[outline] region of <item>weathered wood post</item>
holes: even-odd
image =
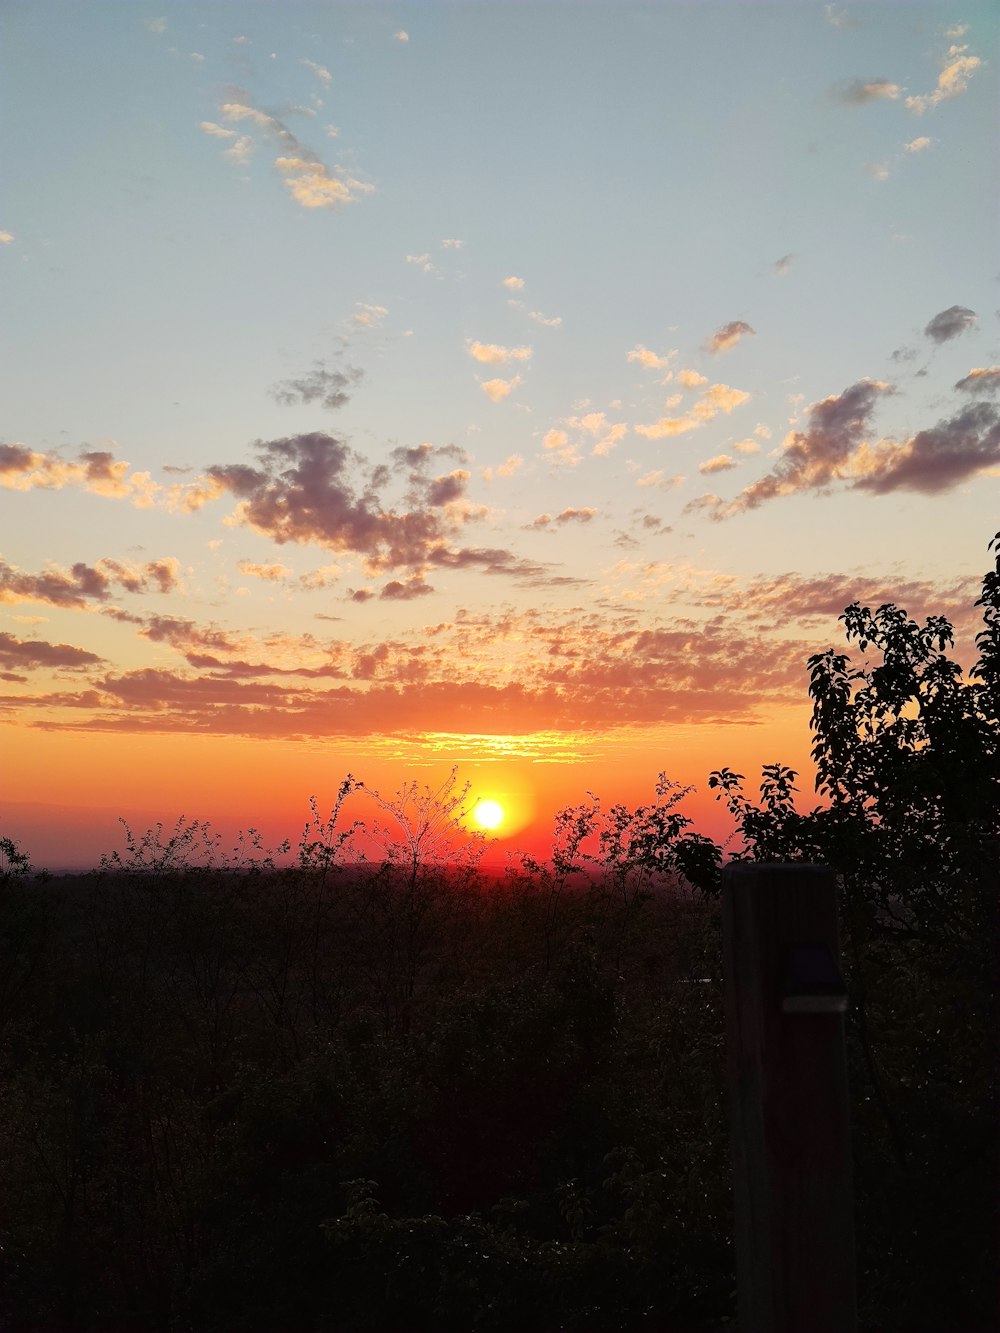
[[[852,1170],[843,1016],[847,998],[838,966],[836,880],[828,868],[807,864],[742,863],[726,867],[723,879],[723,938],[733,1158],[739,1333],[857,1333]]]

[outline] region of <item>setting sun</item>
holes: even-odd
[[[497,801],[488,799],[479,801],[473,812],[473,818],[480,827],[491,830],[497,828],[502,822],[504,818],[504,809]]]

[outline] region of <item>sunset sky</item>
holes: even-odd
[[[966,666],[977,586],[1000,515],[997,9],[995,4],[271,3],[9,0],[0,16],[5,108],[0,225],[5,383],[0,440],[0,664],[3,728],[0,821],[42,865],[87,864],[122,841],[115,821],[196,818],[295,836],[313,792],[327,805],[347,771],[387,794],[409,779],[436,783],[451,767],[508,812],[496,845],[541,849],[555,809],[594,790],[608,800],[650,800],[658,771],[701,788],[689,805],[705,832],[725,831],[705,779],[722,764],[751,774],[773,759],[800,767],[809,796],[806,657],[842,640],[837,614],[854,599],[954,617]]]

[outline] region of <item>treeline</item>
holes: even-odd
[[[9,1333],[274,1333],[488,1333],[722,1330],[736,1313],[718,886],[722,853],[681,814],[683,791],[662,779],[650,804],[634,811],[589,799],[559,815],[548,859],[521,858],[505,877],[479,876],[474,855],[449,841],[462,793],[409,786],[382,807],[393,830],[378,861],[359,865],[351,851],[347,779],[327,816],[316,808],[289,866],[248,840],[226,857],[199,823],[135,837],[90,876],[37,879],[13,842],[0,840],[0,1325]],[[998,731],[1000,572],[985,577],[979,664],[968,678],[946,656],[951,627],[936,617],[919,627],[893,606],[845,612],[847,636],[877,660],[859,665],[832,651],[811,660],[815,747],[823,805],[805,814],[793,804],[795,774],[775,763],[752,800],[741,776],[723,768],[709,781],[734,814],[742,857],[824,860],[843,874],[842,955],[850,993],[847,1034],[852,1109],[861,1326],[865,1333],[979,1333],[996,1326],[996,1134]]]

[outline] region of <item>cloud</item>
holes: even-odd
[[[627,355],[627,361],[637,363],[647,369],[663,369],[667,367],[671,359],[677,353],[671,352],[664,354],[658,354],[641,344],[637,344]]]
[[[434,589],[430,584],[426,583],[422,575],[417,574],[405,581],[391,580],[383,586],[379,595],[382,600],[405,601],[412,600],[433,593]]]
[[[282,120],[253,106],[246,94],[238,90],[232,90],[228,100],[221,103],[220,111],[224,121],[252,126],[267,140],[279,146],[274,164],[293,199],[304,208],[313,209],[337,206],[355,201],[359,196],[371,192],[374,187],[350,176],[338,167],[331,168],[301,142]],[[226,153],[240,162],[245,162],[253,151],[254,141],[248,136],[242,136]],[[213,122],[201,122],[205,132],[220,137],[214,129],[204,129]],[[316,72],[323,69],[308,61],[302,61]]]
[[[700,464],[698,469],[700,473],[704,475],[730,470],[737,466],[733,459],[727,454],[722,454],[709,459]]]
[[[988,368],[974,368],[964,377],[954,384],[956,389],[972,393],[990,393],[1000,389],[1000,365]]]
[[[809,410],[809,424],[805,431],[792,432],[786,437],[784,452],[772,471],[747,487],[729,504],[714,496],[702,496],[687,505],[690,511],[707,510],[714,519],[728,518],[779,497],[807,490],[821,490],[834,481],[848,475],[854,454],[862,443],[872,414],[880,399],[893,391],[886,383],[864,379],[847,388],[843,393],[814,403]]]
[[[22,640],[9,633],[0,632],[0,665],[8,670],[61,669],[80,669],[99,664],[104,660],[93,653],[65,643],[52,644],[43,640]]]
[[[947,490],[985,469],[1000,464],[1000,409],[990,403],[974,403],[965,407],[952,417],[918,433],[902,444],[883,440],[874,448],[860,450],[854,461],[858,477],[854,484],[857,488],[880,494],[902,489],[934,494]]]
[[[939,344],[957,337],[976,323],[977,317],[974,311],[964,307],[954,305],[932,317],[924,330],[925,335]]]
[[[375,328],[381,325],[388,313],[387,308],[379,305],[373,305],[362,303],[357,303],[352,318],[354,325],[363,328]]]
[[[91,602],[107,602],[116,587],[133,594],[150,592],[169,593],[180,588],[180,563],[171,556],[147,563],[138,568],[110,559],[98,560],[94,566],[78,561],[67,570],[53,564],[38,574],[27,573],[0,558],[0,603],[13,604],[25,602],[46,604],[65,609],[80,610],[87,609]]]
[[[147,29],[152,33],[158,35],[162,34],[167,29],[167,21],[165,17],[153,17],[146,21]]]
[[[432,272],[436,271],[434,264],[431,261],[429,253],[425,253],[417,255],[407,253],[405,257],[405,262],[418,267],[424,272]]]
[[[966,92],[969,80],[982,63],[979,57],[964,54],[969,47],[951,45],[946,56],[934,90],[929,94],[907,97],[905,104],[909,110],[919,115],[938,106],[941,102],[950,100]]]
[[[775,261],[772,266],[771,271],[774,276],[784,276],[789,270],[796,257],[795,253],[789,253],[782,256]]]
[[[487,481],[492,481],[494,477],[503,478],[509,478],[524,466],[524,458],[516,453],[508,456],[504,463],[499,465],[495,468],[488,466],[483,469],[483,478]]]
[[[677,380],[683,387],[688,389],[698,387],[707,383],[707,377],[694,370],[688,369],[682,369],[676,376]]]
[[[409,33],[404,30],[398,30],[393,35],[394,39],[398,42],[405,44],[409,42],[410,38]]]
[[[749,400],[750,396],[747,392],[720,383],[713,385],[702,393],[701,398],[682,417],[665,417],[654,423],[637,424],[634,428],[637,433],[651,439],[673,437],[700,428],[721,412],[728,415],[738,406]],[[704,377],[697,376],[695,372],[681,372],[680,378],[687,375],[690,383],[705,383]]]
[[[508,347],[495,344],[486,344],[474,341],[469,344],[468,350],[471,357],[478,362],[486,364],[501,364],[511,361],[527,361],[533,356],[533,348],[529,346]]]
[[[547,317],[540,311],[529,311],[529,317],[535,322],[545,327],[553,328],[561,326],[563,321],[561,317],[557,316],[553,317]]]
[[[748,438],[737,442],[732,446],[736,452],[746,455],[752,455],[758,453],[760,448],[759,444],[756,439]]]
[[[446,238],[441,241],[442,248],[447,249],[461,249],[464,244],[463,240],[455,238]]]
[[[129,473],[129,463],[115,459],[110,451],[83,450],[79,452],[75,460],[66,460],[54,452],[40,453],[20,444],[0,444],[0,486],[13,490],[59,489],[67,485],[77,486],[87,492],[109,498],[128,499],[137,507],[144,508],[151,506],[160,488],[152,481],[148,472]]]
[[[743,337],[755,335],[755,330],[747,323],[741,320],[737,320],[720,327],[710,338],[706,348],[713,353],[728,350],[735,346]]]
[[[8,245],[14,242],[15,238],[11,232],[7,231],[0,231],[0,244],[4,245]]]
[[[865,170],[872,179],[880,182],[888,179],[890,174],[887,163],[870,163],[866,165]]]
[[[331,173],[322,162],[301,157],[289,157],[279,156],[275,161],[275,165],[286,178],[285,184],[295,201],[305,208],[322,208],[352,202],[359,193],[368,192],[373,188],[352,179],[339,177]]]
[[[849,105],[862,105],[881,100],[897,100],[904,91],[901,86],[886,79],[860,80],[841,86],[835,91],[839,101]]]
[[[389,461],[372,465],[341,441],[320,431],[256,443],[257,466],[241,463],[208,467],[207,477],[238,502],[227,523],[250,528],[278,544],[314,545],[360,557],[369,573],[408,567],[419,573],[431,564],[452,568],[478,568],[488,573],[525,573],[514,556],[504,550],[484,551],[453,546],[453,539],[460,530],[485,512],[481,506],[468,505],[463,498],[470,474],[461,467],[443,475],[432,475],[433,464],[442,457],[463,459],[464,454],[454,446],[435,447],[428,444],[393,450]],[[406,493],[393,503],[387,492],[401,479]]]
[[[925,150],[931,146],[935,141],[931,138],[926,136],[919,136],[908,142],[904,146],[906,152],[913,153],[917,153]]]
[[[293,573],[289,567],[279,563],[265,565],[244,559],[237,562],[238,569],[245,575],[267,582],[283,582]]]
[[[488,381],[480,382],[480,389],[495,403],[507,397],[522,381],[520,375],[516,375],[509,380],[505,380],[501,378],[495,378]]]
[[[511,275],[502,280],[502,285],[511,290],[520,290],[524,288],[525,284],[524,279]]]
[[[597,515],[598,509],[589,507],[581,508],[567,507],[554,517],[547,513],[542,514],[535,518],[530,527],[543,529],[551,527],[553,524],[564,525],[571,523],[587,524]]]
[[[824,13],[828,23],[839,30],[846,30],[861,27],[861,21],[857,16],[844,9],[838,10],[835,5],[828,3],[824,5]]]
[[[330,71],[326,68],[308,59],[303,59],[299,62],[305,67],[312,71],[323,84],[330,85],[333,77]]]
[[[270,393],[279,404],[287,406],[304,405],[319,401],[324,408],[333,410],[346,404],[350,399],[347,389],[359,383],[363,376],[363,370],[352,368],[342,371],[329,369],[321,362],[316,362],[312,371],[304,377],[284,381],[272,387]]]
[[[640,488],[654,488],[669,491],[683,484],[686,479],[684,476],[668,476],[661,470],[654,470],[637,479],[636,486]]]

